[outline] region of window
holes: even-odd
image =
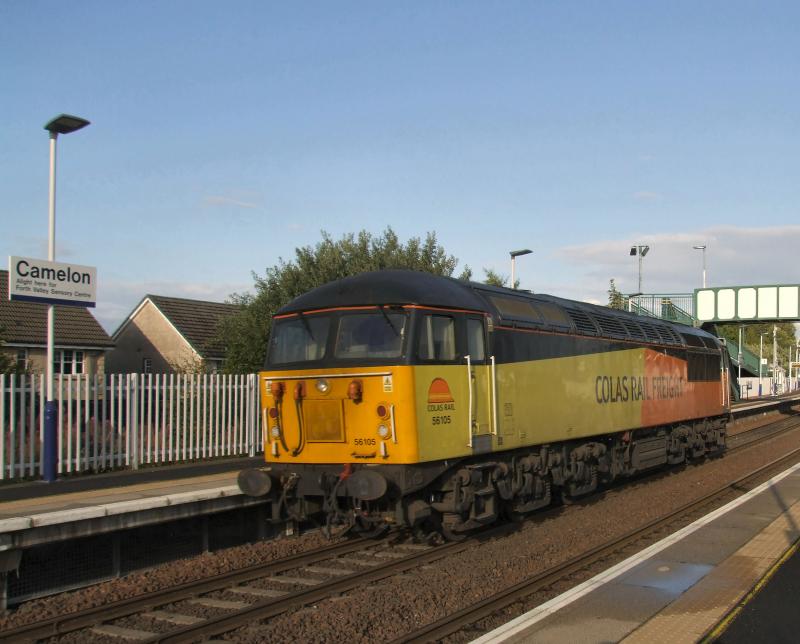
[[[75,374],[80,374],[84,373],[84,352],[75,350],[57,350],[54,352],[53,373],[66,375]]]
[[[142,362],[142,373],[147,374],[152,373],[152,359],[148,358],[144,358]]]
[[[467,318],[467,325],[468,354],[473,362],[485,360],[484,339],[484,328],[483,321],[472,318]]]
[[[493,295],[488,297],[498,310],[504,319],[513,319],[540,322],[539,316],[537,312],[533,307],[530,301],[521,298]]]
[[[27,372],[29,365],[29,360],[28,349],[18,349],[16,359],[16,365],[17,371],[22,372]]]
[[[451,361],[456,359],[455,338],[455,322],[452,317],[440,315],[427,315],[422,318],[418,348],[418,358],[425,360]]]
[[[571,324],[568,314],[559,306],[555,304],[546,302],[531,303],[531,308],[539,314],[544,322],[551,325],[555,325],[569,328]]]
[[[340,319],[335,351],[335,358],[398,358],[401,354],[405,329],[406,317],[405,313],[389,313],[382,311],[377,313],[346,315]]]
[[[330,323],[330,318],[326,316],[300,316],[276,321],[273,329],[269,360],[273,364],[278,364],[319,360],[324,357],[327,342]]]

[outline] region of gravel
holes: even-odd
[[[535,515],[506,535],[475,542],[465,551],[417,569],[312,606],[290,611],[270,620],[228,634],[225,638],[239,642],[384,642],[469,605],[587,549],[633,529],[800,446],[800,431],[794,431],[761,444],[697,466],[689,466],[610,489],[583,503]],[[328,543],[320,534],[311,534],[236,547],[186,559],[87,588],[29,602],[0,618],[0,630],[45,618],[145,593],[184,582],[310,550]],[[729,427],[731,435],[775,419],[759,416]],[[211,614],[214,610],[182,605],[179,612],[198,615]],[[127,625],[145,627],[153,621],[133,617]],[[454,641],[466,641],[478,634],[474,632],[454,637]],[[87,641],[65,636],[61,641]],[[100,636],[95,641],[120,641]]]

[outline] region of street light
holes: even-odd
[[[631,247],[630,252],[630,256],[638,256],[638,292],[642,294],[642,259],[648,252],[650,248],[648,245],[636,245]]]
[[[706,251],[707,245],[696,245],[692,247],[694,249],[702,251],[703,267],[703,279],[702,283],[704,290],[706,287]]]
[[[738,363],[738,382],[740,388],[741,386],[741,374],[743,353],[742,349],[743,337],[743,332],[744,328],[741,324],[739,327],[738,346],[738,357],[737,355]]]
[[[764,332],[760,334],[760,342],[759,365],[759,398],[762,394],[762,373],[763,351],[763,338],[765,335],[769,335],[769,332]]]
[[[515,263],[516,257],[531,254],[533,251],[529,249],[522,249],[520,250],[510,251],[511,263],[511,288],[514,289],[516,288],[515,274]]]
[[[53,393],[54,331],[55,318],[54,305],[50,304],[48,308],[47,327],[47,351],[46,380],[47,384],[45,414],[43,461],[43,473],[45,482],[55,482],[57,474],[57,408]],[[49,240],[48,261],[55,262],[55,205],[56,183],[56,141],[59,134],[69,134],[91,124],[88,120],[79,117],[62,114],[47,123],[44,127],[50,134],[49,210]]]

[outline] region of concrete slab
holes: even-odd
[[[0,534],[7,532],[22,530],[32,527],[33,523],[31,517],[11,517],[0,519]]]
[[[663,591],[673,598],[678,596],[684,592],[707,574],[714,567],[710,565],[683,563],[661,558],[647,560],[627,573],[619,577],[614,583],[627,585],[631,586],[653,588]]]
[[[628,585],[615,585],[614,591],[607,593],[594,592],[570,606],[547,617],[532,627],[506,641],[516,643],[561,644],[565,642],[587,644],[601,642],[618,642],[670,602],[675,597],[672,593],[657,588]]]
[[[151,498],[143,498],[117,502],[104,505],[103,507],[107,516],[124,513],[141,511],[158,507],[162,507],[166,505],[166,499],[163,497],[153,497]]]
[[[32,522],[33,527],[39,527],[72,522],[96,518],[105,516],[105,510],[99,506],[82,507],[73,508],[66,510],[33,515],[30,517]]]

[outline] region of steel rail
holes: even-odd
[[[323,547],[312,552],[300,553],[276,560],[231,571],[217,576],[199,579],[161,590],[154,591],[144,596],[138,595],[110,603],[55,617],[10,629],[0,634],[3,642],[27,641],[61,635],[112,620],[149,610],[155,607],[179,601],[269,575],[286,571],[364,549],[365,543],[376,542],[362,538]]]
[[[800,455],[799,448],[758,468],[732,482],[728,483],[660,518],[647,523],[584,553],[547,569],[526,580],[450,615],[408,633],[392,641],[391,644],[426,642],[438,640],[453,634],[465,627],[487,617],[536,592],[547,588],[571,574],[585,569],[598,561],[618,552],[632,543],[639,540],[689,514],[711,503],[718,498],[732,492],[741,492],[740,488],[743,483]]]
[[[468,539],[463,542],[451,542],[389,562],[384,565],[362,572],[358,572],[322,583],[312,588],[294,593],[280,598],[264,600],[230,614],[209,618],[199,624],[191,625],[165,633],[143,641],[149,644],[175,644],[199,641],[225,633],[260,620],[276,616],[292,608],[322,600],[408,570],[465,550],[473,545]]]
[[[772,422],[749,429],[728,437],[728,446],[726,453],[736,452],[740,449],[745,448],[782,435],[796,429],[800,423],[800,417],[787,417],[772,421]]]

